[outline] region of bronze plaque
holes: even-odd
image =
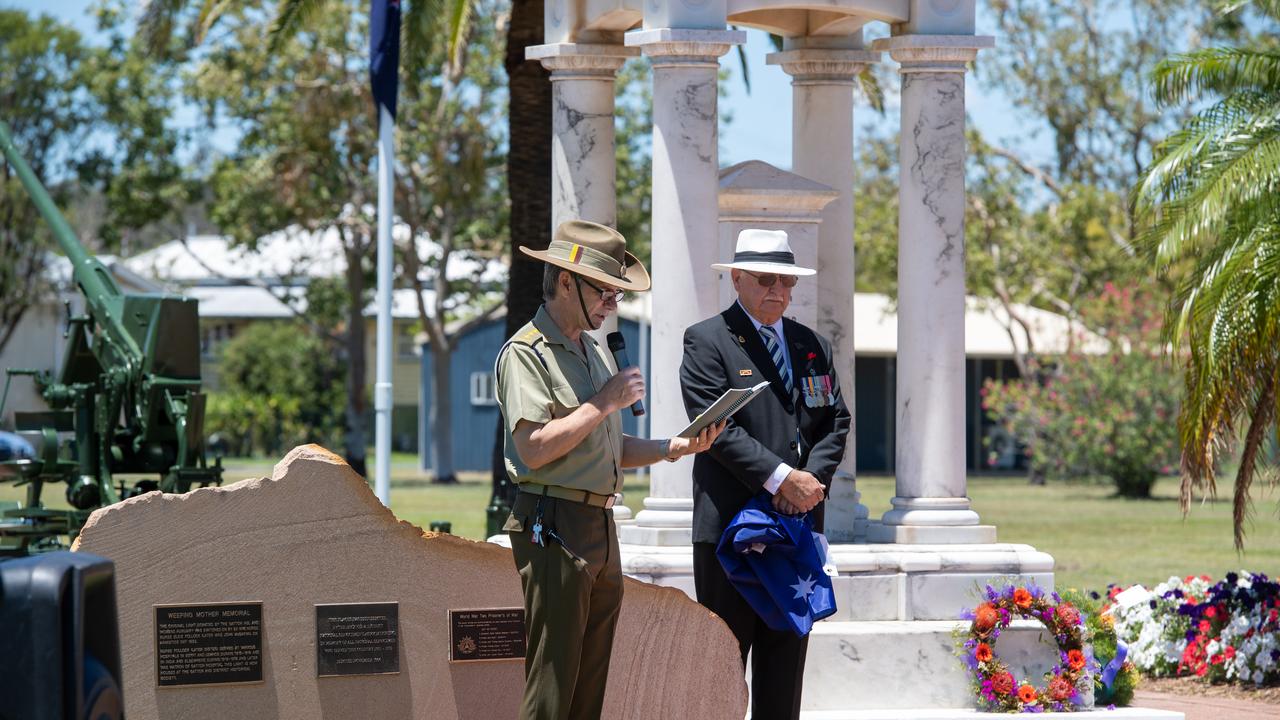
[[[317,676],[331,676],[399,673],[398,602],[380,603],[316,604],[316,621]]]
[[[262,654],[263,645],[262,602],[155,606],[155,649],[158,685],[162,687],[253,682],[263,681]]]
[[[525,612],[523,608],[496,608],[488,609],[449,610],[450,640],[450,661],[455,662],[524,659],[526,652]]]

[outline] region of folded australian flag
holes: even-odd
[[[717,556],[729,580],[771,629],[790,630],[801,636],[807,635],[815,622],[832,615],[836,611],[835,598],[830,579],[823,570],[825,550],[820,545],[808,514],[794,517],[781,514],[773,509],[770,495],[764,493],[752,498],[728,525],[717,546]]]

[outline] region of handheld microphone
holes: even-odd
[[[621,332],[614,331],[606,336],[607,344],[614,358],[619,371],[626,367],[631,366],[626,353],[625,344],[625,340]],[[634,416],[640,416],[646,413],[642,400],[638,400],[629,408]]]

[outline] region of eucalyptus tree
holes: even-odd
[[[104,40],[91,44],[75,30],[47,16],[0,8],[0,108],[17,148],[50,191],[86,247],[108,252],[137,239],[141,229],[173,216],[188,202],[191,188],[184,180],[176,150],[182,136],[166,120],[173,97],[174,66],[150,63],[130,46],[116,22],[121,9],[118,3],[107,3],[98,9],[98,21]],[[35,303],[48,299],[47,273],[52,244],[48,230],[8,165],[0,162],[0,351],[9,341],[22,318]]]
[[[1216,491],[1216,474],[1226,452],[1238,448],[1240,455],[1232,489],[1235,546],[1242,550],[1253,482],[1267,466],[1266,442],[1280,431],[1277,384],[1280,380],[1280,50],[1273,30],[1280,25],[1280,0],[1225,3],[1222,11],[1237,17],[1247,9],[1272,29],[1247,45],[1214,47],[1176,55],[1160,63],[1152,75],[1156,99],[1171,107],[1196,102],[1203,108],[1157,146],[1154,159],[1134,193],[1143,227],[1140,244],[1159,271],[1175,283],[1164,330],[1184,368],[1185,395],[1178,423],[1183,456],[1181,500],[1186,513],[1194,490]]]

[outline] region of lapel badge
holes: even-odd
[[[745,377],[752,376],[753,372],[751,369],[739,369],[739,377]]]
[[[740,344],[746,343],[745,342],[745,337],[742,335],[738,335],[737,339]]]

